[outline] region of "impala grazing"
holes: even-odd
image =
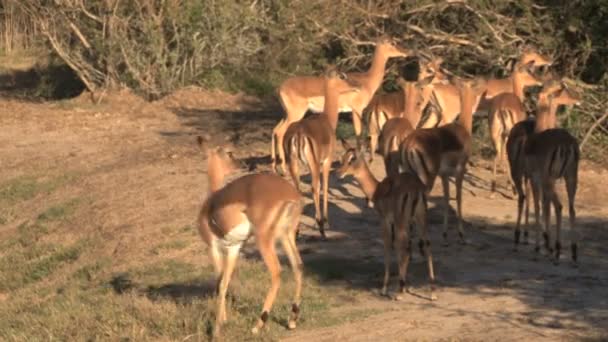
[[[323,77],[305,76],[296,76],[285,80],[278,89],[280,101],[286,114],[285,118],[280,121],[274,129],[272,135],[271,148],[272,168],[276,170],[276,157],[275,148],[278,148],[282,171],[285,172],[286,164],[284,146],[283,142],[286,131],[291,124],[302,119],[307,110],[319,113],[324,109]],[[338,110],[343,112],[352,111],[353,122],[359,148],[361,129],[361,116],[364,110],[368,105],[374,94],[381,84],[384,76],[386,64],[389,58],[400,57],[407,57],[412,53],[395,45],[393,41],[387,38],[380,38],[377,43],[370,69],[364,73],[349,73],[347,77],[361,83],[360,92],[349,92],[345,94],[340,94],[338,104]]]
[[[466,80],[455,79],[455,85],[460,94],[461,112],[459,121],[441,127],[415,130],[402,142],[399,148],[400,158],[400,166],[402,170],[416,174],[425,186],[429,193],[438,174],[441,178],[444,192],[444,239],[447,244],[449,197],[449,177],[455,177],[458,220],[459,241],[465,244],[462,220],[462,185],[466,169],[466,165],[471,152],[472,134],[472,119],[473,109],[477,106],[486,86],[485,80],[481,78]]]
[[[288,321],[288,328],[294,329],[299,315],[302,280],[302,261],[296,245],[296,235],[302,210],[301,197],[297,190],[287,181],[275,174],[252,174],[241,177],[222,187],[225,175],[232,173],[237,168],[224,146],[209,147],[206,140],[198,136],[198,142],[207,156],[210,192],[200,211],[198,222],[199,232],[209,248],[215,271],[218,277],[218,296],[214,336],[219,336],[222,324],[227,320],[226,305],[226,292],[239,255],[240,247],[253,235],[260,253],[271,275],[271,286],[264,302],[262,312],[251,332],[256,333],[265,325],[280,285],[280,263],[275,249],[276,239],[280,240],[293,270],[295,281],[295,292],[293,300],[291,316]],[[272,191],[259,191],[259,189],[272,189]]]
[[[346,74],[341,73],[329,67],[325,74],[323,87],[325,92],[324,113],[310,116],[290,125],[285,135],[285,144],[284,148],[287,152],[287,160],[289,164],[290,173],[298,191],[300,190],[298,165],[300,161],[307,165],[311,173],[314,205],[315,205],[315,216],[322,238],[326,238],[325,233],[325,224],[328,224],[328,189],[329,177],[336,141],[335,137],[339,111],[339,98],[348,93],[356,93],[360,91],[360,83],[350,80]],[[323,185],[323,212],[320,208],[320,187],[321,177]]]
[[[436,297],[433,292],[435,279],[427,223],[427,209],[426,188],[415,175],[406,173],[395,175],[389,175],[379,183],[369,169],[362,154],[350,146],[346,141],[342,140],[343,147],[346,151],[341,159],[341,165],[337,172],[338,177],[342,178],[351,174],[358,182],[368,200],[373,202],[374,209],[378,212],[381,222],[384,245],[384,263],[385,269],[381,294],[386,296],[388,292],[388,285],[390,274],[390,264],[391,260],[390,251],[396,241],[395,247],[399,268],[399,294],[403,293],[405,289],[407,271],[410,259],[410,222],[414,221],[418,230],[420,239],[419,243],[420,253],[427,258],[427,264],[430,281],[430,299],[435,301]]]

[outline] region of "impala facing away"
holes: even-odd
[[[279,97],[286,114],[285,118],[281,120],[273,130],[271,146],[272,169],[276,170],[276,157],[275,148],[278,148],[282,171],[285,172],[286,162],[283,142],[285,133],[291,123],[301,120],[304,116],[307,110],[319,113],[324,109],[323,77],[307,76],[296,76],[285,80],[280,86],[278,90]],[[377,43],[370,69],[364,73],[349,73],[347,77],[360,83],[362,87],[358,93],[351,92],[340,95],[338,103],[339,111],[344,112],[351,111],[358,145],[361,132],[361,116],[364,110],[368,105],[374,94],[381,84],[384,76],[386,64],[389,58],[398,57],[407,57],[412,53],[408,51],[398,47],[390,40],[382,37]]]
[[[380,153],[383,157],[385,165],[386,174],[398,174],[398,146],[414,129],[422,114],[423,109],[425,108],[429,100],[434,75],[432,75],[418,82],[408,82],[399,77],[398,82],[402,88],[405,94],[405,105],[403,111],[399,116],[389,119],[382,128],[379,140]]]
[[[528,86],[538,86],[542,85],[541,81],[535,77],[531,71],[534,61],[531,61],[526,64],[515,64],[511,78],[512,88],[510,92],[505,92],[492,97],[489,101],[488,120],[491,139],[496,151],[493,166],[493,175],[491,191],[494,192],[496,187],[496,171],[499,160],[501,164],[501,169],[504,166],[505,152],[504,148],[511,129],[514,125],[526,118],[526,114],[523,102],[525,98],[524,92],[524,88]]]
[[[289,182],[274,174],[252,174],[241,177],[222,187],[225,175],[232,173],[237,167],[223,146],[211,148],[202,137],[198,137],[199,144],[207,155],[209,184],[210,188],[209,194],[200,211],[198,222],[199,232],[209,248],[215,271],[218,277],[218,296],[214,337],[219,336],[222,324],[227,320],[226,307],[226,294],[241,246],[254,234],[258,249],[271,275],[271,286],[265,299],[261,315],[251,332],[256,333],[265,325],[280,285],[280,265],[275,248],[276,240],[279,239],[292,267],[296,284],[291,316],[287,324],[290,329],[295,328],[299,313],[302,279],[302,261],[296,245],[296,237],[300,216],[302,211],[301,196]],[[272,189],[272,191],[259,191],[259,189]]]
[[[415,130],[402,142],[399,148],[400,158],[400,166],[402,170],[416,174],[425,186],[428,193],[432,189],[435,179],[439,175],[442,181],[445,205],[444,210],[444,239],[447,244],[449,197],[449,177],[455,177],[458,220],[459,242],[465,243],[462,220],[462,185],[466,169],[466,165],[471,152],[472,136],[472,118],[473,110],[477,105],[485,89],[486,83],[484,79],[478,78],[471,80],[454,80],[461,97],[461,112],[459,121],[441,127]]]
[[[574,204],[578,180],[578,165],[580,157],[579,145],[576,139],[564,129],[555,128],[556,112],[560,105],[577,105],[580,101],[580,97],[562,86],[558,86],[554,83],[546,86],[539,96],[539,106],[536,121],[528,120],[520,122],[512,130],[507,143],[507,149],[511,171],[511,175],[518,194],[518,214],[515,232],[515,247],[519,244],[521,219],[524,201],[526,200],[526,225],[527,227],[528,206],[526,198],[528,191],[524,192],[523,186],[529,187],[528,181],[532,188],[537,229],[535,251],[540,251],[540,218],[539,203],[542,198],[542,211],[544,218],[544,234],[545,246],[549,252],[553,253],[550,231],[550,204],[553,203],[556,219],[555,262],[559,261],[561,249],[561,241],[562,205],[555,190],[555,181],[561,178],[565,179],[566,190],[568,197],[571,234],[571,244],[572,260],[576,265],[577,259],[578,236],[575,232],[575,214]],[[527,240],[527,235],[525,230],[523,239]]]
[[[335,148],[336,133],[339,111],[339,98],[350,93],[358,93],[360,89],[360,83],[349,79],[347,75],[339,72],[329,67],[325,74],[323,87],[325,92],[324,113],[310,116],[290,125],[285,135],[285,144],[284,148],[287,152],[287,160],[289,164],[290,173],[298,191],[300,190],[298,165],[300,161],[307,165],[310,170],[312,180],[313,198],[315,206],[315,216],[322,238],[326,239],[325,232],[325,225],[328,221],[328,190],[329,176]],[[321,174],[323,186],[323,211],[320,210],[320,186]]]
[[[373,202],[374,206],[380,217],[384,244],[384,262],[385,270],[381,294],[386,296],[390,273],[390,251],[396,241],[395,247],[399,268],[399,294],[403,293],[405,289],[407,270],[410,258],[410,223],[413,219],[419,232],[419,243],[420,253],[427,258],[427,264],[430,281],[430,300],[437,299],[433,293],[435,281],[430,243],[428,236],[426,188],[415,175],[406,173],[388,176],[379,183],[369,169],[362,154],[350,147],[346,141],[342,140],[343,147],[346,151],[341,160],[341,165],[337,172],[338,177],[342,178],[348,175],[353,175],[358,182],[368,200]]]

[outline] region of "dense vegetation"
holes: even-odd
[[[31,45],[32,41],[50,47],[61,61],[73,69],[89,90],[95,94],[110,87],[126,86],[151,99],[160,97],[178,88],[193,84],[261,95],[271,94],[278,83],[289,75],[318,73],[327,62],[335,62],[349,70],[362,69],[369,64],[375,38],[381,35],[396,37],[405,46],[444,57],[448,70],[461,75],[481,74],[504,75],[505,62],[518,54],[524,44],[530,44],[555,57],[554,71],[575,81],[586,94],[585,106],[563,120],[583,138],[590,128],[605,111],[605,91],[608,85],[608,48],[605,38],[608,34],[608,0],[534,0],[512,1],[505,0],[439,1],[428,0],[406,1],[391,0],[369,1],[278,0],[224,1],[173,0],[97,1],[66,0],[49,2],[45,0],[2,0],[0,9],[6,18],[3,29],[4,46]],[[593,132],[607,132],[600,123]],[[593,140],[601,139],[605,134],[594,134]]]

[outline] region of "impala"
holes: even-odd
[[[548,65],[552,63],[550,59],[540,54],[531,48],[527,48],[522,53],[519,59],[515,64],[517,67],[513,68],[511,76],[500,79],[490,79],[487,83],[487,91],[485,95],[474,112],[483,111],[488,111],[489,100],[501,93],[514,92],[515,87],[523,89],[528,86],[538,85],[538,81],[533,77],[531,68]],[[432,117],[424,123],[423,127],[426,128],[444,125],[454,121],[460,110],[460,99],[458,89],[451,84],[438,84],[434,87],[432,100],[438,110],[438,117]],[[527,66],[524,70],[521,69],[522,66]]]
[[[408,95],[408,91],[405,86],[407,83],[401,77],[396,82],[401,86],[401,90],[385,94],[376,94],[368,106],[369,109],[368,132],[370,140],[370,149],[371,151],[370,162],[373,161],[375,152],[378,144],[378,137],[385,123],[390,119],[402,116],[406,111],[406,104]],[[434,58],[425,63],[420,65],[420,71],[418,77],[419,82],[431,77],[433,84],[443,82],[446,78],[439,65],[444,61],[440,58]],[[410,123],[414,128],[418,126],[422,115],[422,111],[428,102],[432,91],[432,87],[424,87],[424,97],[425,101],[420,112],[417,116],[410,116]]]
[[[422,114],[423,109],[425,108],[428,102],[434,76],[434,74],[418,82],[408,82],[399,77],[398,81],[405,93],[405,106],[402,113],[398,116],[390,119],[383,125],[379,139],[380,153],[383,157],[387,174],[398,173],[398,146],[414,129]]]
[[[539,106],[536,121],[529,120],[521,122],[512,129],[507,145],[507,149],[511,170],[511,175],[518,194],[518,214],[515,232],[515,247],[519,244],[522,209],[527,193],[523,189],[524,183],[530,183],[532,189],[537,229],[536,234],[536,253],[540,250],[540,217],[539,203],[542,197],[542,210],[544,221],[543,234],[547,250],[552,253],[550,230],[550,203],[554,206],[556,221],[555,262],[559,261],[561,250],[561,241],[562,205],[555,191],[555,181],[564,178],[569,205],[569,215],[572,234],[571,246],[572,260],[576,265],[577,259],[578,236],[574,233],[576,212],[574,206],[578,180],[578,165],[580,157],[579,145],[576,139],[564,129],[555,128],[556,112],[560,105],[574,105],[580,103],[580,97],[572,93],[562,85],[558,86],[554,83],[545,87],[539,96]],[[529,208],[526,204],[526,224]],[[527,235],[525,230],[524,236],[526,240]]]
[[[342,140],[343,147],[346,151],[341,159],[341,165],[337,172],[338,177],[342,178],[351,174],[358,182],[368,200],[373,202],[373,206],[380,217],[384,244],[384,263],[385,269],[381,293],[386,297],[390,273],[390,251],[395,240],[397,245],[395,246],[399,268],[399,294],[403,293],[405,289],[407,270],[410,258],[410,222],[414,220],[419,233],[419,246],[421,255],[426,255],[428,271],[430,280],[430,300],[437,299],[433,293],[435,281],[430,243],[428,236],[426,188],[415,175],[406,173],[387,176],[384,180],[378,182],[369,169],[362,154],[358,153],[354,148],[350,147],[346,141]]]
[[[280,86],[278,90],[280,101],[286,114],[285,118],[280,121],[274,129],[272,134],[271,147],[272,169],[276,170],[276,157],[275,148],[278,148],[282,171],[285,172],[286,164],[284,146],[283,142],[286,131],[291,124],[302,119],[307,110],[319,113],[324,109],[323,77],[305,76],[296,76],[285,80]],[[351,111],[354,128],[358,144],[361,131],[361,116],[364,110],[368,105],[374,94],[381,84],[384,76],[386,64],[389,58],[410,56],[410,52],[397,46],[390,40],[382,37],[377,43],[370,69],[363,73],[351,73],[347,76],[361,84],[360,91],[356,93],[350,92],[340,95],[338,103],[339,111]]]
[[[447,244],[449,197],[449,177],[455,177],[458,220],[459,241],[465,243],[462,220],[462,185],[466,169],[466,165],[471,152],[472,130],[472,118],[473,110],[477,105],[485,89],[486,83],[484,79],[479,78],[471,80],[454,79],[455,85],[460,94],[461,112],[459,121],[441,127],[415,130],[402,142],[399,148],[400,158],[400,169],[416,174],[425,186],[428,193],[432,189],[435,179],[439,175],[442,181],[445,205],[444,210],[444,239]]]
[[[217,309],[214,336],[219,336],[222,324],[227,320],[226,307],[226,292],[242,245],[253,235],[260,253],[271,275],[271,286],[266,296],[261,315],[251,332],[256,333],[265,325],[280,285],[280,265],[275,248],[276,240],[280,240],[293,270],[296,286],[288,326],[291,330],[296,327],[299,311],[302,281],[302,261],[296,245],[296,237],[299,220],[302,211],[301,196],[289,182],[275,174],[252,174],[241,177],[222,187],[225,175],[232,173],[236,166],[224,146],[210,148],[206,140],[198,136],[199,143],[207,156],[209,185],[210,189],[209,194],[200,211],[198,222],[199,232],[209,248],[215,271],[218,277]],[[259,191],[259,189],[272,189],[272,191]]]
[[[529,86],[542,85],[541,81],[534,77],[530,69],[534,60],[525,64],[516,64],[511,77],[512,83],[512,88],[510,92],[505,92],[497,95],[489,100],[488,120],[491,139],[496,151],[493,166],[493,175],[491,189],[493,194],[496,187],[496,175],[497,165],[500,160],[502,169],[504,164],[505,154],[504,148],[510,131],[514,125],[526,118],[526,113],[523,103],[525,98],[524,91],[524,86]]]
[[[307,165],[311,173],[314,205],[315,205],[315,216],[322,238],[326,239],[325,232],[325,225],[328,221],[328,188],[329,176],[335,148],[335,136],[338,119],[340,94],[356,93],[360,91],[360,83],[350,80],[346,74],[340,73],[329,67],[325,74],[324,83],[325,100],[324,105],[324,113],[310,116],[290,125],[285,135],[285,144],[284,148],[287,152],[287,157],[291,176],[298,190],[300,190],[298,165],[300,161]],[[320,194],[319,190],[321,175],[323,186],[323,211],[320,210]]]

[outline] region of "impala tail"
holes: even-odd
[[[556,147],[552,154],[548,165],[547,165],[549,177],[559,178],[564,177],[568,169],[578,164],[580,157],[580,153],[579,148],[577,144],[569,144],[567,145],[561,145]]]

